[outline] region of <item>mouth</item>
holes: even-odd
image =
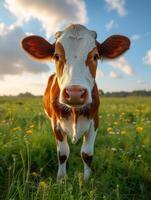
[[[72,102],[70,104],[65,102],[63,104],[68,107],[71,108],[79,108],[79,109],[84,107],[88,105],[86,104],[81,103],[81,105],[79,102],[79,104]]]
[[[66,112],[72,112],[74,110],[80,111],[78,112],[84,115],[89,115],[89,110],[91,106],[91,103],[79,105],[75,104],[71,105],[64,103],[60,102],[58,97],[57,99],[56,97],[56,101],[55,101],[58,107]]]
[[[78,99],[78,101],[75,97],[75,99],[69,99],[66,101],[67,100],[60,101],[62,102],[58,101],[63,104],[64,104],[69,107],[71,108],[75,107],[76,108],[81,108],[86,106],[87,105],[86,101],[83,100],[83,98]]]
[[[83,100],[83,99],[78,100],[80,101],[74,100],[73,99],[69,101],[68,99],[68,101],[64,100],[60,100],[60,98],[55,99],[57,100],[58,104],[63,105],[61,106],[65,106],[69,108],[82,108],[88,105],[86,104],[88,103],[84,103]]]

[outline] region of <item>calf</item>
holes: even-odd
[[[74,144],[78,141],[79,138],[83,136],[83,142],[81,150],[81,155],[84,165],[84,180],[88,179],[91,173],[91,165],[94,148],[94,144],[97,132],[99,121],[98,115],[99,103],[99,95],[97,86],[95,80],[98,59],[105,58],[113,59],[125,52],[130,46],[130,41],[127,37],[120,35],[114,35],[105,40],[102,44],[96,40],[97,36],[95,31],[92,31],[81,25],[73,24],[68,27],[63,31],[56,33],[56,41],[52,44],[51,44],[43,38],[39,36],[29,36],[23,39],[22,44],[23,49],[35,58],[41,60],[51,59],[55,60],[56,72],[49,77],[48,83],[43,98],[45,111],[49,118],[50,118],[52,127],[56,141],[57,146],[58,164],[59,162],[57,178],[58,180],[66,175],[66,165],[69,155],[69,148],[67,140],[67,136],[69,136]]]

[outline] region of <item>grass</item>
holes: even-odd
[[[72,145],[69,140],[71,153],[69,158],[68,177],[59,182],[56,182],[57,164],[56,147],[54,138],[49,121],[43,111],[41,98],[29,98],[1,97],[0,100],[0,199],[5,200],[83,200],[143,200],[147,200],[151,199],[151,98],[138,97],[120,98],[101,98],[100,115],[100,125],[95,145],[95,154],[93,162],[93,173],[90,180],[85,185],[83,182],[83,165],[80,156],[80,148],[83,140],[79,140],[78,144]]]

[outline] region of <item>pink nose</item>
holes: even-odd
[[[69,87],[66,87],[63,92],[63,97],[66,104],[75,106],[82,105],[85,103],[88,95],[87,89],[84,88],[78,85],[73,85]]]

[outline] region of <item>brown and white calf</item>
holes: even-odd
[[[51,120],[52,128],[56,139],[58,159],[59,164],[57,178],[59,179],[66,175],[66,165],[69,154],[69,148],[67,140],[67,136],[69,136],[74,144],[78,141],[79,138],[83,136],[83,142],[81,150],[81,155],[84,165],[84,180],[88,179],[91,173],[91,165],[94,148],[94,144],[97,132],[99,117],[98,119],[99,99],[99,95],[97,86],[95,80],[98,59],[105,58],[113,59],[125,52],[130,46],[130,41],[127,37],[120,35],[114,35],[105,40],[103,43],[99,43],[96,39],[96,32],[92,31],[81,25],[73,24],[66,28],[64,31],[56,33],[56,40],[54,44],[51,44],[43,38],[39,36],[29,36],[23,39],[22,44],[23,49],[35,58],[39,60],[51,59],[55,60],[56,69],[56,73],[50,76],[48,82],[43,99],[45,111]]]

